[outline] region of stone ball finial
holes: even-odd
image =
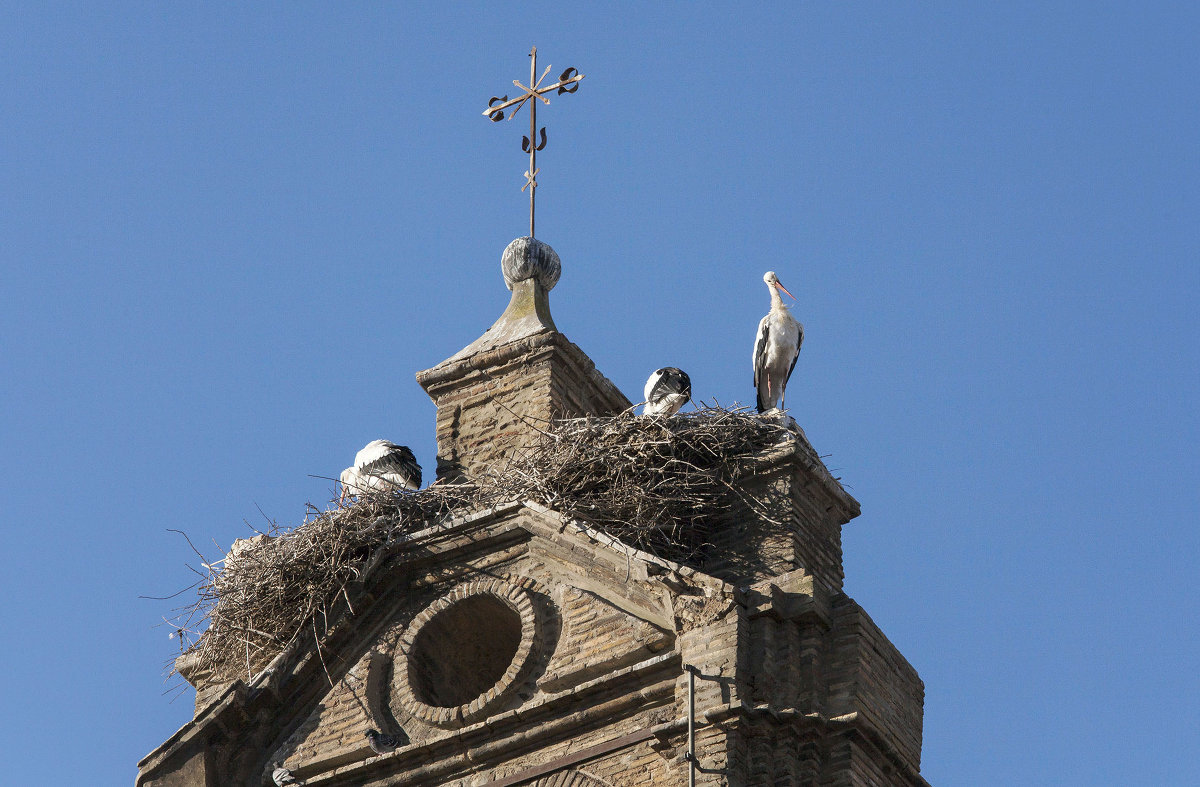
[[[536,279],[546,292],[550,291],[558,281],[561,273],[561,264],[559,256],[549,245],[535,238],[524,236],[513,240],[503,252],[501,262],[502,271],[507,288],[511,291],[516,283],[526,279]]]

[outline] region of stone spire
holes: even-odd
[[[526,235],[511,242],[502,253],[501,268],[506,286],[513,293],[503,314],[482,336],[445,361],[415,376],[437,406],[438,477],[475,476],[485,468],[502,466],[518,448],[529,445],[553,418],[615,414],[631,406],[627,398],[597,370],[589,357],[559,332],[550,314],[549,293],[562,274],[559,255],[546,243]]]
[[[557,283],[561,273],[561,262],[556,252],[547,244],[537,239],[526,236],[514,240],[505,248],[501,258],[501,269],[506,287],[512,292],[509,305],[501,316],[481,337],[448,360],[453,361],[544,331],[558,331],[550,314],[549,292]]]

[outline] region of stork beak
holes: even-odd
[[[777,280],[775,283],[776,288],[785,293],[791,298],[795,301],[795,297],[780,283]]]

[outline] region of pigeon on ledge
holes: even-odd
[[[372,750],[377,754],[384,754],[395,750],[401,743],[400,739],[396,736],[390,734],[382,733],[374,729],[368,729],[365,734],[368,739]]]

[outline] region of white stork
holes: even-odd
[[[686,373],[675,367],[665,367],[657,370],[651,374],[644,388],[644,397],[646,404],[643,409],[643,415],[672,416],[691,398],[691,386],[690,379]]]
[[[771,306],[768,313],[760,322],[752,356],[754,375],[754,384],[757,390],[757,409],[759,413],[779,408],[784,399],[785,388],[794,368],[804,336],[803,326],[793,317],[783,302],[779,292],[784,292],[794,299],[790,292],[784,288],[773,271],[768,271],[763,278],[771,295]]]
[[[417,490],[421,485],[421,469],[410,449],[385,440],[373,440],[357,453],[353,465],[342,472],[339,478],[342,488],[340,500],[345,501],[347,497],[373,490],[388,491],[396,489]]]

